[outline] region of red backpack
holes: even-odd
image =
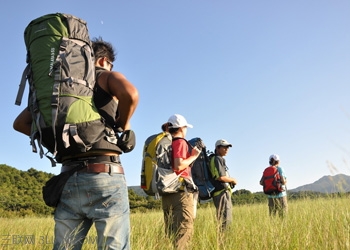
[[[276,195],[284,191],[282,187],[281,178],[280,174],[277,168],[278,167],[270,166],[264,170],[262,179],[263,189],[264,193],[270,195]]]

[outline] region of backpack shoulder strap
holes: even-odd
[[[278,166],[277,169],[278,172],[281,180],[285,181],[286,178],[283,176],[281,167]]]
[[[180,137],[176,137],[172,138],[172,141],[180,140],[181,139],[186,141],[186,142],[188,141],[184,138]]]
[[[184,138],[180,137],[176,137],[172,138],[172,141],[181,140],[181,139],[185,141],[186,141],[186,142],[189,147],[189,149],[192,149],[192,145]]]

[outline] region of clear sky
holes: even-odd
[[[100,37],[113,43],[118,53],[115,69],[123,73],[139,90],[140,102],[131,122],[137,137],[137,145],[134,151],[121,156],[129,186],[139,185],[143,143],[149,135],[159,132],[161,124],[173,113],[183,114],[194,127],[188,130],[187,138],[201,137],[210,150],[214,149],[215,140],[223,138],[234,144],[226,158],[230,174],[238,180],[237,189],[246,189],[254,192],[262,190],[258,182],[271,154],[280,154],[281,164],[287,175],[290,189],[313,182],[325,175],[333,175],[339,173],[350,174],[349,156],[350,150],[350,31],[350,1],[299,0],[293,1],[262,0],[240,1],[188,0],[166,1],[162,0],[104,1],[62,0],[58,2],[39,0],[26,1],[12,0],[2,4],[0,11],[0,22],[2,57],[0,68],[2,75],[0,139],[2,143],[0,157],[0,162],[22,170],[35,169],[59,174],[59,168],[51,168],[50,162],[31,152],[28,138],[12,129],[13,120],[26,104],[26,91],[21,107],[14,105],[19,83],[25,64],[26,52],[23,37],[23,32],[28,23],[41,15],[58,12],[73,14],[87,21],[91,37]]]

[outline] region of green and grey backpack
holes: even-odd
[[[95,60],[86,23],[84,20],[68,14],[56,13],[42,16],[30,22],[24,31],[24,38],[27,51],[27,66],[23,73],[15,105],[20,105],[27,79],[30,85],[28,104],[33,119],[31,135],[31,143],[33,152],[37,152],[36,139],[40,150],[40,158],[44,156],[43,145],[52,155],[45,154],[53,163],[62,161],[62,157],[87,152],[92,146],[96,142],[104,136],[105,125],[93,101],[93,90],[95,83]]]

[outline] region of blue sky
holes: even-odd
[[[336,1],[279,1],[275,0],[227,1],[200,0],[156,1],[110,1],[98,2],[77,0],[73,1],[61,0],[59,4],[42,0],[25,1],[11,0],[1,7],[2,59],[0,63],[4,88],[0,93],[1,121],[0,138],[3,144],[0,156],[0,162],[22,170],[33,168],[46,172],[59,173],[59,168],[51,168],[50,162],[31,152],[28,138],[12,130],[13,120],[26,104],[26,92],[21,107],[14,105],[20,79],[25,63],[25,50],[23,32],[28,23],[41,15],[58,12],[73,14],[87,21],[91,37],[101,37],[113,43],[118,53],[114,68],[126,76],[140,91],[140,102],[132,120],[132,126],[137,136],[137,145],[134,151],[121,156],[129,186],[139,185],[143,143],[148,136],[160,131],[160,125],[175,113],[183,114],[194,127],[188,130],[187,138],[200,137],[212,151],[216,140],[223,138],[234,144],[226,158],[230,174],[238,180],[237,189],[245,189],[256,192],[262,190],[258,182],[271,154],[279,154],[288,179],[288,189],[313,182],[325,175],[341,173],[350,175],[349,163],[350,137],[350,31],[350,2],[342,0]]]

